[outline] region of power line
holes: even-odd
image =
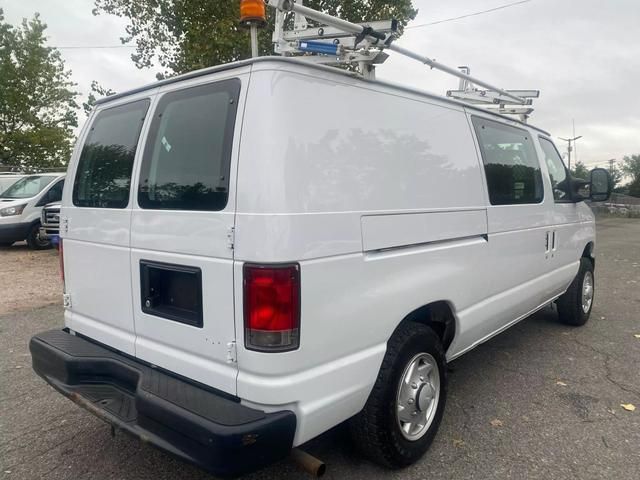
[[[424,27],[462,19],[489,13],[530,2],[531,0],[519,0],[521,1],[514,2],[489,9],[463,15],[440,20],[428,23],[408,26],[404,30]],[[127,45],[104,45],[86,46],[74,45],[72,46],[58,46],[52,48],[63,49],[106,49],[129,48],[136,48],[135,46]]]
[[[514,2],[500,6],[485,10],[463,15],[449,18],[427,23],[416,25],[408,26],[404,30],[424,27],[457,20],[489,13],[511,7],[519,5],[530,2],[532,0],[519,0],[521,1]]]
[[[62,49],[103,49],[126,48],[136,48],[135,46],[127,45],[106,45],[102,46],[55,46],[51,48]]]

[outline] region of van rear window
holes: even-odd
[[[128,204],[133,163],[143,122],[151,101],[146,99],[100,111],[94,120],[82,150],[77,170],[73,191],[73,204],[80,207],[107,208],[125,208]]]
[[[229,176],[233,136],[240,85],[239,79],[232,79],[164,94],[154,114],[144,154],[137,202],[143,209],[159,209],[217,211],[225,208],[228,198]]]

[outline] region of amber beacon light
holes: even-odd
[[[250,28],[252,58],[259,56],[257,28],[266,26],[266,8],[264,0],[240,0],[240,24]]]
[[[240,20],[243,25],[252,26],[250,25],[263,26],[266,22],[266,8],[264,0],[240,0]]]

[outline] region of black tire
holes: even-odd
[[[13,244],[13,242],[0,242],[0,248],[8,248],[12,246]]]
[[[591,259],[584,257],[580,261],[580,268],[575,278],[565,293],[559,297],[556,303],[558,308],[559,320],[563,323],[574,326],[582,326],[588,321],[593,306],[594,294],[595,280],[593,263]],[[586,280],[590,275],[592,287],[591,300],[587,309],[583,308],[583,288]]]
[[[362,454],[374,462],[389,468],[400,468],[408,466],[420,459],[428,449],[436,434],[444,412],[447,389],[447,374],[445,353],[439,338],[429,327],[414,322],[407,322],[400,325],[387,344],[387,350],[374,387],[363,410],[349,421],[350,431],[356,446]],[[422,353],[429,354],[437,363],[440,387],[434,415],[429,426],[419,439],[409,441],[401,431],[396,412],[399,385],[407,367],[416,356]]]
[[[29,248],[33,250],[40,250],[47,249],[51,247],[51,242],[48,240],[44,240],[40,238],[40,223],[35,223],[30,229],[26,239]]]

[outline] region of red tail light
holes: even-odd
[[[299,345],[300,317],[300,273],[298,264],[280,265],[264,265],[246,264],[243,271],[244,283],[244,307],[245,345],[247,349],[262,351],[287,351],[297,349]]]

